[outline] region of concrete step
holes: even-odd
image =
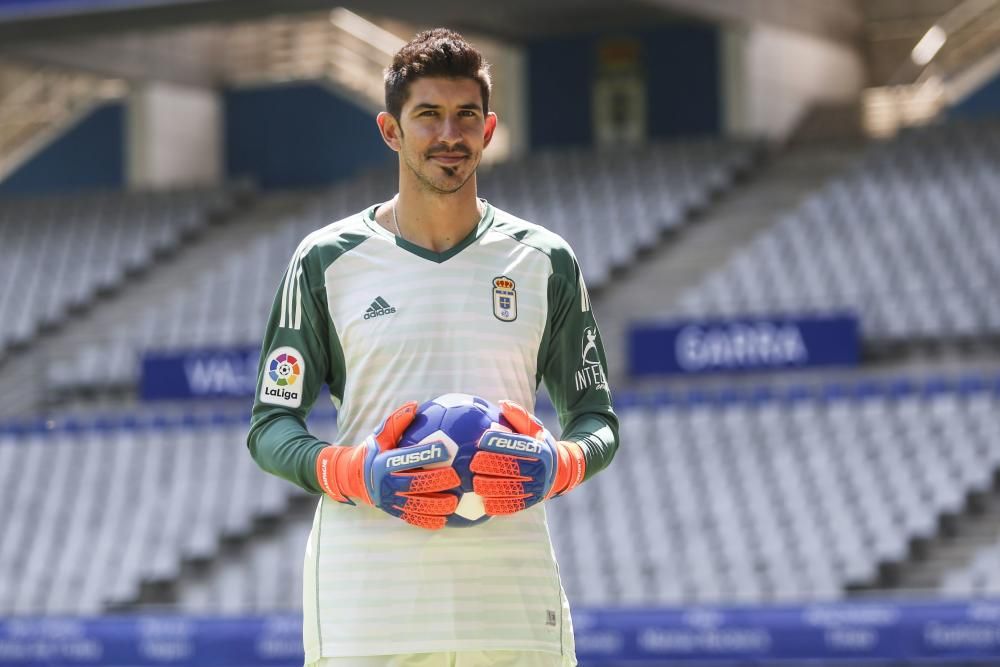
[[[220,600],[220,585],[224,585],[227,570],[247,570],[255,561],[255,550],[272,548],[288,542],[288,536],[307,532],[315,514],[317,500],[316,496],[298,495],[291,498],[282,515],[256,519],[246,534],[223,536],[214,555],[204,560],[194,561],[187,559],[182,561],[179,574],[174,580],[143,586],[138,596],[123,608],[109,611],[129,612],[202,613],[218,613],[222,611],[221,603],[218,609],[190,609],[193,600]]]
[[[995,473],[995,482],[990,492],[970,494],[966,510],[957,516],[945,517],[942,522],[942,530],[939,535],[913,549],[908,559],[884,569],[883,574],[888,574],[888,580],[875,582],[867,588],[866,594],[876,593],[909,595],[915,592],[938,591],[947,575],[968,566],[980,550],[1000,543],[1000,468]]]
[[[315,496],[305,495],[291,496],[285,510],[279,516],[256,517],[245,533],[220,535],[214,554],[202,559],[181,558],[178,576],[174,579],[142,582],[137,595],[131,600],[107,609],[111,613],[149,613],[206,612],[204,609],[193,610],[185,608],[185,603],[194,598],[203,599],[216,599],[220,582],[224,581],[223,572],[226,568],[240,568],[242,564],[253,563],[253,550],[266,547],[295,530],[302,532],[303,526],[309,526],[315,513],[317,500]],[[218,613],[222,611],[221,605],[218,609],[206,610],[210,613]]]

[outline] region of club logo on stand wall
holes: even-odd
[[[506,276],[501,276],[493,279],[493,308],[495,317],[501,321],[510,322],[515,320],[517,316],[517,299],[515,286],[515,282],[510,278]]]
[[[268,358],[265,373],[262,384],[260,402],[298,408],[301,404],[302,392],[301,388],[305,367],[302,356],[296,349],[289,347],[279,347],[272,351]]]

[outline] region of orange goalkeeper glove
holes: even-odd
[[[513,434],[495,430],[487,431],[480,439],[470,465],[473,475],[473,489],[482,499],[487,515],[513,514],[554,496],[564,494],[583,481],[585,474],[585,459],[580,445],[570,441],[555,441],[551,434],[537,418],[520,405],[511,401],[500,401],[501,413],[514,430]]]
[[[351,446],[330,445],[321,450],[315,466],[320,487],[329,497],[338,502],[353,505],[356,501],[376,507],[413,525],[433,530],[445,527],[447,516],[456,511],[458,496],[441,492],[460,486],[461,482],[456,471],[451,467],[428,470],[417,470],[423,466],[448,460],[450,455],[440,442],[433,442],[400,450],[397,446],[404,432],[416,416],[417,402],[408,402],[389,415],[380,428],[359,445]]]

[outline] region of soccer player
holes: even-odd
[[[564,493],[607,466],[617,449],[618,421],[612,409],[603,347],[577,260],[564,240],[540,226],[519,219],[477,197],[476,169],[498,121],[489,108],[491,81],[483,56],[455,32],[438,29],[421,33],[396,54],[385,75],[386,110],[376,118],[383,139],[399,156],[399,194],[308,235],[295,252],[280,285],[265,335],[247,446],[260,467],[321,496],[306,549],[304,573],[304,639],[307,664],[350,667],[419,665],[544,667],[576,665],[569,608],[560,581],[541,501]],[[469,528],[443,527],[455,498],[441,492],[458,484],[452,470],[389,472],[385,457],[413,417],[416,404],[449,392],[471,393],[503,406],[504,413],[528,444],[517,457],[483,450],[473,458],[476,487],[492,520]],[[338,443],[326,443],[308,432],[304,421],[325,382],[338,412]],[[563,440],[555,441],[530,415],[542,380],[557,409]]]

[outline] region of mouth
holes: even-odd
[[[431,159],[449,166],[453,166],[458,164],[467,159],[468,156],[464,155],[452,155],[444,154],[442,155],[437,155],[431,156]]]

